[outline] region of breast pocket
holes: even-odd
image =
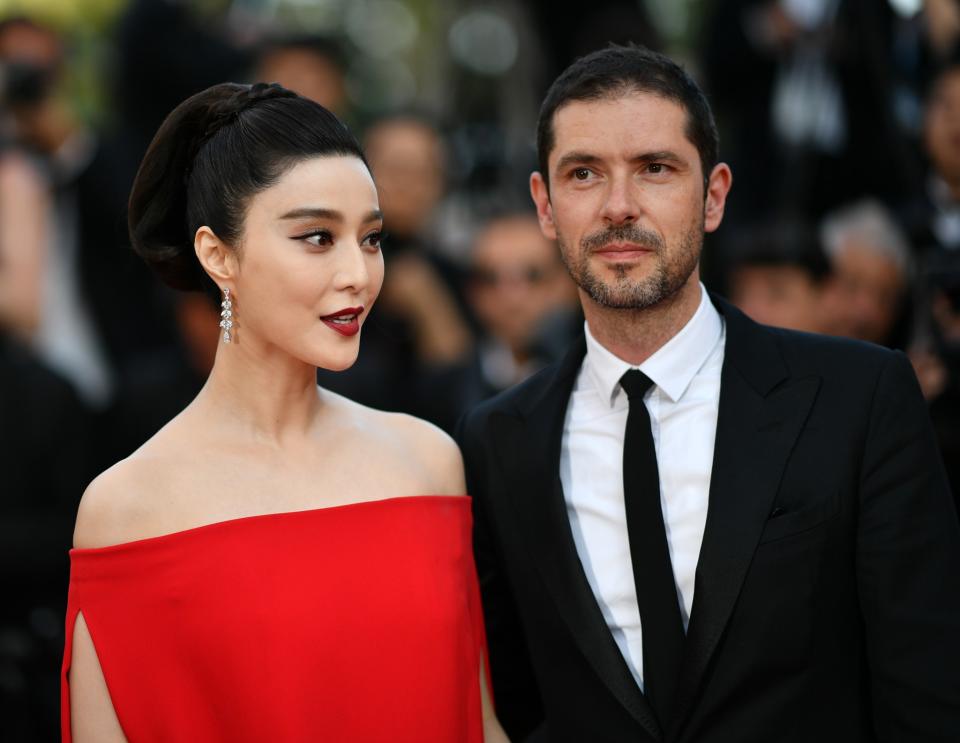
[[[793,510],[786,506],[775,508],[765,525],[758,543],[762,544],[786,538],[814,529],[828,521],[838,513],[840,505],[839,491],[810,505],[806,505]]]

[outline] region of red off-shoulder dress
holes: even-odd
[[[110,547],[72,550],[62,683],[62,740],[71,742],[68,676],[74,623],[81,612],[90,632],[119,722],[129,742],[300,742],[481,743],[483,738],[479,670],[485,642],[476,573],[472,562],[470,500],[465,496],[412,496],[305,511],[246,517]]]

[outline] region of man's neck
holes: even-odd
[[[581,291],[581,297],[585,318],[593,336],[601,345],[616,356],[633,365],[640,365],[683,329],[697,311],[701,300],[701,290],[698,277],[695,273],[679,291],[654,306],[637,310],[614,309],[598,305]]]

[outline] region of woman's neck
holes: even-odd
[[[278,446],[286,439],[303,436],[311,429],[324,406],[316,382],[316,367],[295,358],[274,346],[253,347],[252,343],[241,343],[222,344],[218,350],[212,371],[196,402],[207,409],[206,414],[215,416],[221,423],[235,428],[239,434],[248,435],[261,442]]]

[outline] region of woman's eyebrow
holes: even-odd
[[[282,220],[308,218],[321,218],[330,219],[336,221],[343,221],[343,215],[338,211],[320,207],[300,207],[287,212],[278,218]]]
[[[316,218],[329,219],[335,221],[344,221],[344,217],[342,213],[336,210],[319,207],[301,207],[288,211],[278,218],[282,220],[287,220],[307,218]],[[363,217],[363,222],[383,220],[383,212],[376,208]]]

